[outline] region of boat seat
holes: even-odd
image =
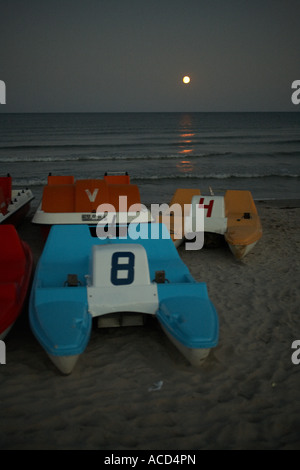
[[[141,209],[141,203],[139,190],[137,185],[127,184],[120,184],[114,183],[116,184],[108,184],[109,203],[115,208],[116,212],[120,212],[122,208],[121,208],[119,203],[120,201],[119,197],[126,197],[126,204],[128,211],[133,205],[136,212]]]
[[[123,175],[116,175],[112,174],[112,175],[105,174],[104,176],[104,180],[109,184],[130,184],[130,178],[128,174],[127,173]]]
[[[175,192],[171,200],[170,205],[171,206],[174,204],[179,204],[183,211],[185,203],[186,204],[191,204],[193,196],[200,195],[201,193],[199,189],[189,189],[180,188],[175,191]]]
[[[73,212],[75,207],[75,186],[71,184],[62,184],[58,185],[52,184],[44,187],[42,202],[42,211],[50,213],[56,213]]]
[[[225,211],[227,219],[227,231],[225,234],[226,241],[234,245],[242,244],[250,244],[256,242],[262,235],[262,229],[260,219],[258,215],[257,210],[250,191],[234,190],[227,190],[225,194]]]
[[[171,210],[169,214],[167,212],[167,215],[159,214],[156,220],[157,222],[166,224],[169,230],[172,240],[174,241],[183,239],[184,235],[185,226],[184,217],[187,216],[186,210],[190,206],[192,202],[192,198],[201,194],[199,189],[183,188],[178,188],[175,192],[170,202],[169,206]]]
[[[48,175],[48,185],[55,185],[70,184],[74,184],[74,176],[68,175]]]
[[[225,215],[229,218],[233,218],[237,215],[241,216],[245,214],[245,213],[250,215],[246,217],[251,219],[251,215],[257,215],[257,210],[250,191],[236,190],[227,190],[224,197],[225,203]]]
[[[104,180],[96,179],[84,179],[80,180],[77,180],[75,184],[75,212],[85,212],[89,213],[94,211],[96,212],[99,205],[110,202],[108,192],[108,186]]]

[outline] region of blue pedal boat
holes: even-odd
[[[58,225],[52,227],[36,270],[30,299],[29,314],[31,328],[35,336],[50,358],[60,371],[65,374],[71,373],[78,359],[86,348],[89,341],[94,317],[98,317],[98,326],[114,326],[122,314],[122,321],[127,318],[129,325],[133,315],[154,315],[166,334],[192,365],[201,365],[212,347],[218,344],[219,325],[217,313],[208,296],[206,284],[202,282],[196,282],[179,256],[177,251],[164,224],[135,224],[131,223],[114,236],[97,236],[97,228],[86,225]]]

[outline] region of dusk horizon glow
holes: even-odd
[[[215,0],[209,3],[202,0],[188,0],[184,4],[179,0],[129,1],[64,0],[49,2],[12,0],[1,5],[1,17],[0,80],[6,84],[6,103],[0,106],[0,113],[23,112],[185,112],[298,111],[291,100],[293,82],[300,79],[299,60],[300,31],[297,14],[299,3],[295,0],[264,0],[249,2]],[[187,87],[182,81],[186,74],[192,79]]]

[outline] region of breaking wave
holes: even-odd
[[[295,179],[300,178],[300,175],[294,174],[269,174],[265,175],[253,174],[238,174],[240,173],[232,174],[211,174],[203,175],[190,173],[188,174],[181,174],[159,175],[136,175],[132,176],[131,181],[133,183],[141,181],[142,182],[150,182],[168,180],[181,180],[189,180],[193,179],[198,180],[216,180],[253,179],[257,178],[261,179],[266,178],[290,178]],[[39,186],[44,186],[47,182],[47,178],[22,178],[14,177],[14,186],[24,187]]]

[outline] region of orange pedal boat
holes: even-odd
[[[262,236],[262,228],[260,219],[250,191],[242,190],[227,190],[223,196],[207,195],[202,195],[199,189],[180,189],[176,190],[170,204],[170,213],[165,215],[160,216],[159,220],[169,224],[170,235],[177,247],[183,242],[185,235],[194,233],[196,225],[195,216],[198,208],[204,207],[204,232],[206,235],[213,234],[223,235],[232,252],[237,259],[241,259],[248,254]],[[179,209],[173,211],[171,207]]]
[[[44,187],[42,199],[41,203],[34,216],[32,222],[41,225],[47,232],[52,225],[81,224],[97,225],[99,223],[104,225],[117,223],[144,222],[152,221],[150,213],[141,203],[138,186],[130,183],[130,178],[128,174],[105,174],[103,179],[78,179],[76,182],[74,176],[52,175],[48,175],[48,184]]]

